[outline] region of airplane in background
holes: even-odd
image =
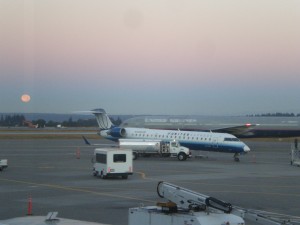
[[[223,117],[213,117],[205,116],[201,117],[193,116],[167,116],[169,115],[154,116],[148,115],[150,116],[137,116],[126,119],[120,126],[126,128],[126,127],[147,128],[151,129],[172,130],[193,131],[198,131],[220,133],[228,133],[238,137],[246,138],[247,137],[253,137],[255,132],[257,131],[257,127],[260,127],[260,124],[256,123],[242,123],[246,120],[249,120],[249,118],[239,117],[230,117],[230,119]],[[238,121],[230,121],[231,119],[235,120],[238,119]]]
[[[226,133],[215,133],[211,132],[191,131],[171,130],[151,129],[146,128],[122,127],[117,127],[112,123],[104,109],[95,109],[91,111],[95,116],[100,129],[99,135],[105,138],[109,139],[113,141],[118,141],[120,138],[125,139],[147,139],[165,141],[170,141],[174,140],[178,141],[181,145],[190,149],[191,150],[214,151],[214,152],[233,153],[234,155],[234,160],[239,162],[239,155],[244,154],[250,151],[250,149],[248,146],[233,135]]]
[[[30,121],[24,120],[23,123],[23,125],[25,125],[30,128],[37,128],[40,126],[38,124],[34,124]]]
[[[300,113],[299,116],[225,116],[183,115],[179,116],[173,115],[140,115],[124,119],[124,120],[120,126],[125,128],[128,127],[135,127],[155,129],[159,129],[193,131],[201,131],[219,133],[229,133],[239,138],[277,138],[300,137]]]

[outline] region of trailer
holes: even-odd
[[[128,175],[132,175],[133,174],[132,151],[128,149],[124,149],[106,148],[97,148],[94,150],[94,154],[93,161],[94,162],[93,169],[93,175],[95,176],[99,176],[103,179],[110,177],[117,177],[119,176],[123,178],[121,179],[127,179]]]
[[[1,159],[0,162],[0,171],[1,171],[6,168],[8,167],[8,160],[6,159]]]
[[[140,156],[147,156],[158,155],[164,157],[177,157],[179,161],[183,161],[187,159],[187,158],[191,156],[191,153],[189,149],[180,145],[181,144],[177,141],[169,141],[167,142],[159,140],[134,139],[119,139],[119,147],[121,148],[125,148],[132,149],[133,154],[133,158],[134,160],[138,158]]]

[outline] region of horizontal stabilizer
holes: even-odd
[[[108,144],[96,144],[90,143],[86,137],[84,136],[82,136],[83,140],[84,140],[85,144],[92,146],[103,146],[116,147],[120,147],[118,145]]]
[[[85,136],[82,136],[82,137],[84,140],[85,144],[90,145],[92,144],[87,140]]]

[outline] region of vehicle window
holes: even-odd
[[[126,154],[114,154],[113,157],[113,162],[126,162]]]
[[[101,163],[106,164],[107,163],[107,159],[106,154],[104,154],[96,153],[96,161],[97,163]]]
[[[171,145],[173,147],[177,147],[177,143],[176,142],[172,142]]]

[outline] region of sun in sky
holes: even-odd
[[[21,97],[21,101],[25,103],[28,103],[29,102],[31,98],[30,95],[26,94],[23,94]]]

